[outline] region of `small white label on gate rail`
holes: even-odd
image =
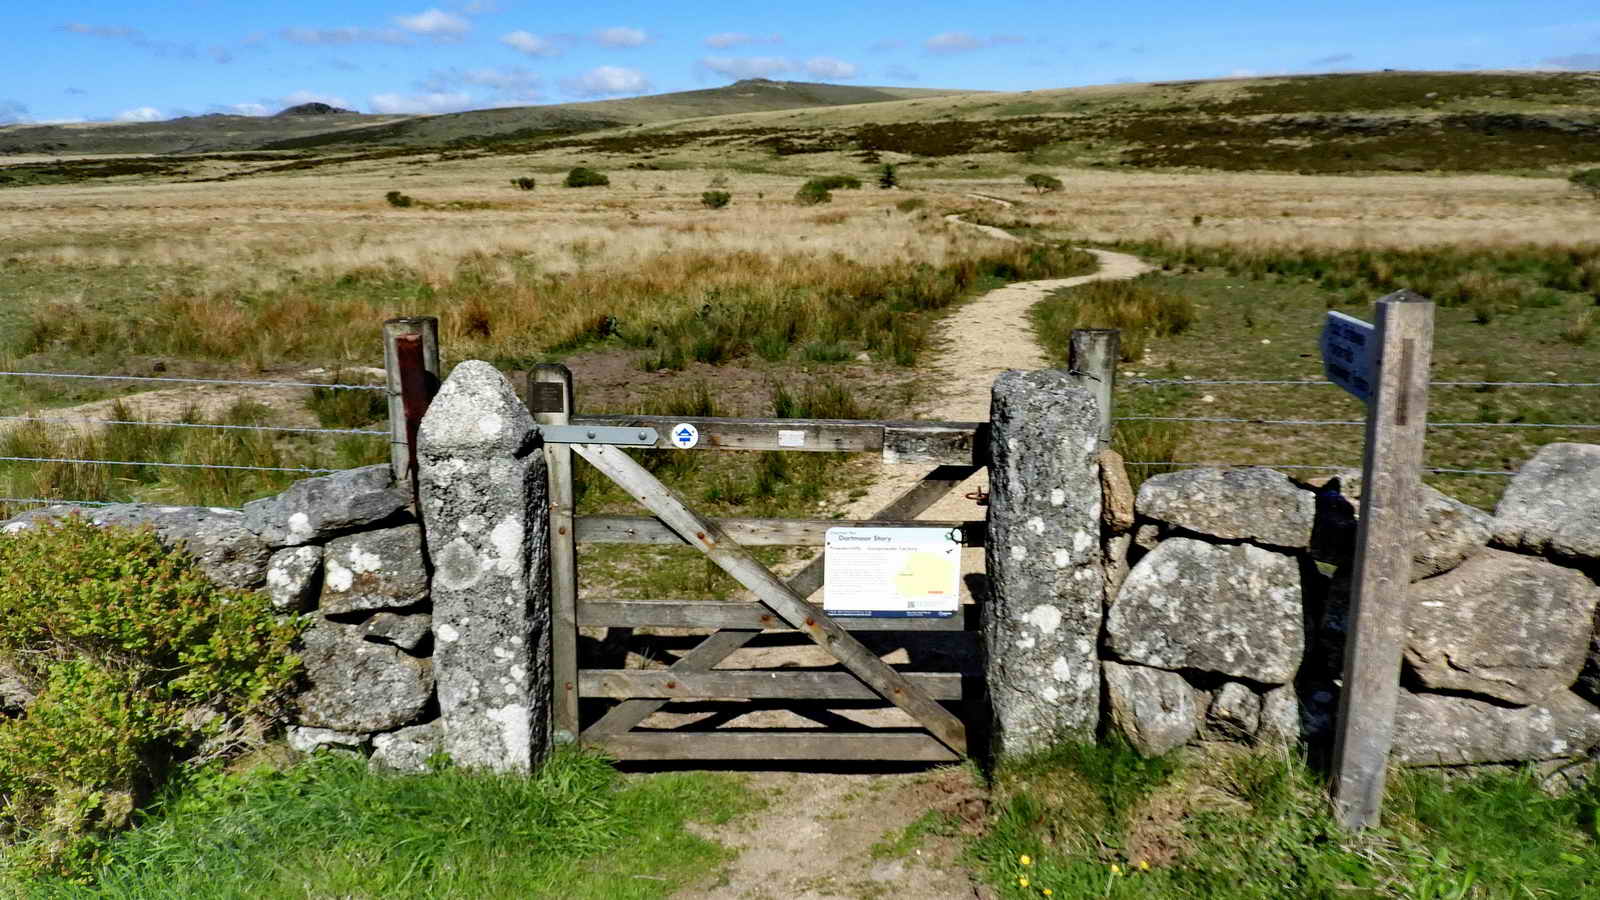
[[[959,609],[960,535],[947,528],[834,527],[825,532],[824,609],[829,615],[887,617],[949,617]]]
[[[670,433],[672,445],[680,449],[691,449],[698,445],[699,437],[699,431],[694,425],[687,423],[679,423],[673,427]]]
[[[778,447],[803,447],[805,444],[805,432],[802,430],[778,430]]]

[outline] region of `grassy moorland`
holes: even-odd
[[[1128,416],[1358,420],[1358,405],[1328,387],[1136,386],[1131,379],[1316,379],[1315,332],[1328,308],[1361,314],[1375,297],[1406,286],[1440,303],[1435,376],[1459,381],[1595,381],[1600,205],[1565,179],[1600,162],[1600,79],[1590,74],[1380,73],[986,94],[832,95],[739,108],[728,96],[639,99],[600,109],[295,125],[248,152],[138,155],[136,132],[104,130],[106,157],[0,156],[0,369],[355,383],[371,377],[383,318],[439,315],[447,364],[476,356],[513,370],[556,358],[578,370],[580,410],[837,417],[905,415],[928,392],[924,363],[939,315],[994,284],[1082,271],[1075,243],[1141,254],[1162,270],[1136,283],[1063,293],[1037,308],[1039,336],[1056,349],[1073,326],[1116,324],[1127,330],[1118,409]],[[1498,898],[1587,896],[1600,890],[1594,788],[1553,796],[1533,772],[1397,776],[1384,829],[1353,838],[1332,830],[1319,775],[1293,755],[1227,753],[1154,763],[1110,747],[1067,747],[993,772],[990,811],[965,860],[1004,896]],[[128,835],[108,840],[78,882],[0,873],[0,892],[21,896],[660,896],[715,875],[727,852],[684,829],[760,804],[736,780],[691,774],[622,779],[594,760],[564,756],[533,780],[472,778],[453,771],[385,780],[337,758],[185,773]],[[259,426],[381,428],[382,409],[353,392],[171,389],[0,376],[0,413],[95,417]],[[0,422],[0,454],[340,467],[383,458],[382,437],[117,426],[75,429],[13,419]],[[644,462],[711,514],[823,515],[859,481],[847,463],[825,456],[647,454]],[[1118,439],[1134,462],[1354,464],[1359,427],[1128,421]],[[0,463],[0,494],[232,504],[279,489],[293,473],[219,477],[160,468]],[[1600,423],[1600,393],[1486,386],[1435,390],[1432,420],[1541,425]],[[723,596],[733,587],[692,554],[585,549],[585,585],[653,596]],[[1430,465],[1511,470],[1546,440],[1593,440],[1594,432],[1566,427],[1434,430]],[[959,828],[933,812],[882,840],[884,856],[915,851],[924,835]],[[1492,505],[1503,479],[1439,474],[1432,483],[1470,503]],[[578,483],[584,512],[628,509],[622,493],[586,476]],[[863,188],[796,200],[806,180],[837,174],[861,179]],[[1018,246],[946,224],[956,211],[1029,239]],[[560,187],[577,164],[607,173],[606,187]],[[1037,172],[1062,184],[1038,194],[1023,179]],[[895,165],[895,190],[874,187],[884,164]],[[726,209],[703,203],[710,190],[728,194]]]

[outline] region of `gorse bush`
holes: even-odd
[[[731,195],[728,191],[715,190],[711,190],[702,193],[701,198],[702,205],[709,209],[720,209],[727,206],[731,200]]]
[[[862,185],[861,180],[855,176],[842,174],[821,176],[810,179],[806,182],[806,186],[815,186],[825,190],[847,189],[852,190],[860,189]]]
[[[566,187],[575,188],[594,186],[606,186],[610,184],[608,176],[593,169],[579,166],[570,170],[565,179],[564,183]]]
[[[398,208],[407,208],[413,206],[414,202],[413,198],[397,190],[391,190],[385,194],[385,199],[390,206]]]
[[[813,180],[807,182],[798,190],[794,196],[795,201],[802,205],[816,205],[824,203],[830,203],[832,199],[831,190]]]
[[[523,177],[512,178],[509,183],[518,190],[529,191],[534,190],[536,186],[536,181],[533,177]]]
[[[0,719],[0,842],[4,842],[6,869],[74,873],[93,860],[99,839],[129,823],[130,815],[179,761],[223,754],[279,722],[300,663],[290,650],[301,626],[294,621],[279,622],[264,595],[218,587],[204,576],[187,553],[166,548],[151,530],[102,529],[76,518],[0,537],[0,680],[20,686],[22,702]]]

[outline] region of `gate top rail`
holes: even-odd
[[[736,418],[690,416],[620,415],[573,416],[569,419],[573,426],[617,426],[655,428],[659,434],[655,447],[672,449],[671,433],[673,426],[688,423],[699,431],[699,442],[693,450],[741,450],[825,452],[880,452],[886,464],[987,465],[989,422],[893,421],[821,419]]]

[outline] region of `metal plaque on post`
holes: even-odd
[[[1320,342],[1326,377],[1364,402],[1370,402],[1373,394],[1374,378],[1378,356],[1376,331],[1372,324],[1336,311],[1329,311]]]

